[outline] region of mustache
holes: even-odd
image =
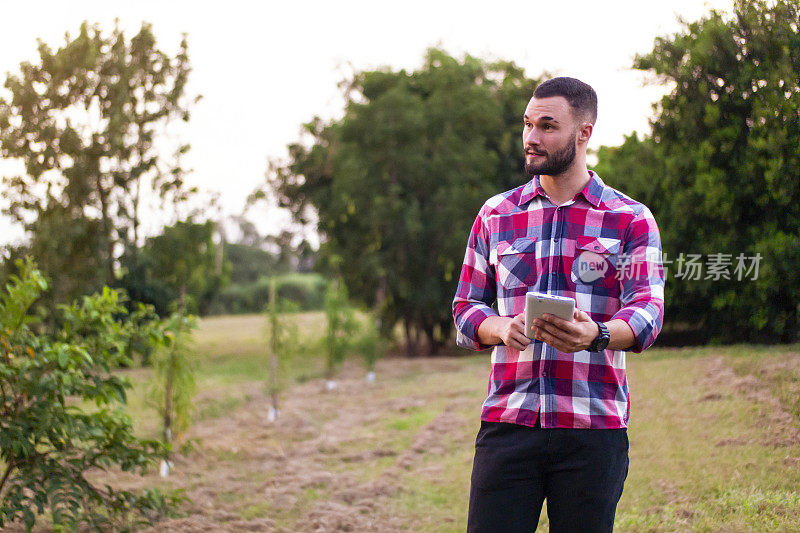
[[[546,155],[546,152],[542,152],[532,149],[525,149],[524,152],[526,154],[535,155],[539,155],[543,156]]]

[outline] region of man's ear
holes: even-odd
[[[579,126],[577,134],[577,139],[579,143],[587,143],[592,134],[593,130],[593,124],[588,122],[584,122]]]

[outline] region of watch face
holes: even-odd
[[[598,327],[599,331],[598,336],[594,340],[590,346],[590,351],[595,352],[601,351],[605,349],[608,345],[610,340],[610,335],[607,329],[603,323],[598,323]]]
[[[595,351],[600,351],[605,349],[608,345],[610,339],[607,337],[603,337],[599,339],[598,339],[596,345],[597,343],[597,350]]]

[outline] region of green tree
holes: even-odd
[[[286,319],[286,312],[293,307],[291,302],[285,300],[279,301],[276,278],[272,278],[270,282],[269,303],[267,307],[267,318],[266,331],[269,362],[267,389],[271,402],[268,419],[271,423],[279,417],[279,397],[286,385],[288,368],[300,342],[297,326],[291,321]]]
[[[736,0],[731,16],[714,11],[675,35],[657,39],[652,52],[636,58],[635,67],[650,71],[674,88],[660,102],[652,126],[652,136],[641,141],[633,135],[619,148],[600,150],[598,172],[617,186],[649,202],[660,225],[669,269],[666,314],[671,320],[697,324],[714,340],[788,342],[796,340],[799,332],[800,276],[800,149],[800,92],[797,75],[800,70],[800,3],[796,0]],[[730,279],[676,279],[679,254],[701,254],[705,260],[712,254],[730,254]],[[748,258],[761,254],[757,280],[739,279],[735,272],[739,253]]]
[[[230,273],[230,263],[223,258],[214,239],[215,223],[208,221],[199,224],[189,219],[164,228],[162,234],[147,239],[144,246],[134,255],[126,255],[122,262],[125,267],[125,273],[120,283],[130,294],[134,300],[153,303],[160,314],[166,314],[172,302],[177,302],[180,308],[202,313],[214,296],[227,281]]]
[[[158,441],[141,440],[134,436],[131,420],[123,409],[130,384],[127,379],[112,374],[110,369],[126,363],[127,326],[116,318],[127,315],[119,292],[108,289],[61,308],[61,328],[52,335],[38,333],[40,318],[29,313],[31,306],[47,287],[45,279],[30,261],[18,264],[19,276],[13,274],[0,297],[0,470],[0,526],[21,519],[29,530],[35,522],[37,513],[50,512],[53,523],[75,529],[82,524],[93,528],[118,529],[129,526],[132,512],[144,518],[163,508],[165,502],[159,493],[151,491],[140,494],[100,486],[86,477],[88,471],[116,466],[125,471],[145,471],[164,450]]]
[[[10,96],[0,96],[0,156],[23,161],[25,170],[22,175],[3,177],[3,187],[11,200],[6,212],[35,234],[37,257],[48,263],[56,262],[44,254],[58,244],[76,249],[72,258],[93,256],[98,238],[103,252],[100,271],[88,277],[79,276],[88,265],[81,265],[77,271],[48,270],[49,276],[114,283],[118,243],[127,248],[138,244],[145,194],[149,190],[165,201],[179,201],[192,191],[184,183],[185,173],[179,161],[189,146],[176,146],[174,155],[167,158],[158,151],[156,142],[171,121],[190,119],[185,87],[190,71],[185,37],[174,57],[158,49],[150,25],[144,24],[139,32],[129,39],[117,25],[109,35],[84,22],[74,40],[67,35],[65,44],[56,50],[39,40],[39,61],[21,63],[19,72],[9,75],[4,84]],[[65,222],[79,222],[78,229],[71,223],[52,224],[55,215]]]
[[[152,382],[149,395],[151,403],[155,405],[162,420],[162,439],[168,450],[176,433],[178,436],[188,428],[193,397],[196,390],[195,377],[197,362],[191,347],[191,333],[197,326],[196,317],[179,312],[174,312],[159,324],[157,338],[161,348],[156,350],[153,357],[154,378]]]
[[[405,325],[408,353],[417,353],[421,333],[427,338],[430,351],[435,351],[453,329],[450,305],[456,287],[468,231],[481,204],[492,195],[524,183],[520,135],[521,114],[537,82],[526,77],[521,69],[508,62],[487,63],[467,55],[461,61],[440,50],[430,49],[421,68],[415,72],[383,70],[359,72],[342,84],[347,102],[344,118],[326,123],[317,117],[304,127],[311,141],[289,145],[290,158],[286,165],[271,164],[267,179],[281,206],[289,207],[298,221],[308,222],[315,211],[325,241],[320,251],[323,271],[338,259],[345,263],[340,273],[351,293],[368,306],[378,305],[386,334],[400,320]]]

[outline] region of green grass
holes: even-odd
[[[392,418],[386,421],[387,428],[397,431],[412,431],[417,430],[432,420],[438,413],[435,409],[413,409],[410,413]]]
[[[786,411],[800,421],[800,346],[741,346],[651,350],[627,356],[631,394],[630,469],[617,515],[616,531],[779,531],[796,529],[800,512],[800,444],[775,443],[774,429],[768,422],[774,403],[747,398],[731,383],[715,381],[709,374],[720,356],[736,378],[757,379],[762,389],[774,395]],[[489,370],[488,352],[458,358],[384,361],[378,365],[378,383],[372,388],[359,387],[347,393],[314,396],[306,417],[312,431],[295,434],[268,434],[263,443],[264,450],[278,445],[287,451],[312,439],[336,418],[354,410],[370,416],[355,422],[348,437],[318,451],[317,468],[331,475],[306,486],[286,489],[286,498],[269,499],[249,489],[220,496],[215,503],[238,514],[242,519],[271,518],[279,529],[293,530],[308,528],[305,518],[327,500],[336,501],[344,478],[361,485],[387,478],[398,485],[398,491],[375,496],[377,520],[389,520],[397,527],[415,531],[441,532],[464,531],[474,441]],[[262,395],[266,369],[262,315],[204,318],[195,339],[198,358],[198,397],[195,424],[210,424],[246,407],[255,395]],[[281,470],[255,469],[251,453],[213,448],[202,452],[227,467],[241,468],[245,486],[264,486],[281,477]],[[126,371],[136,387],[130,396],[130,411],[141,434],[157,433],[157,421],[142,397],[149,377],[146,370]],[[289,369],[290,391],[316,380],[321,389],[322,355],[311,349],[297,355]],[[311,312],[293,315],[302,337],[313,341],[325,333],[324,314]],[[208,479],[193,481],[195,491],[208,489]],[[540,531],[547,531],[546,513],[542,510]],[[443,431],[434,431],[444,421],[452,421]]]

